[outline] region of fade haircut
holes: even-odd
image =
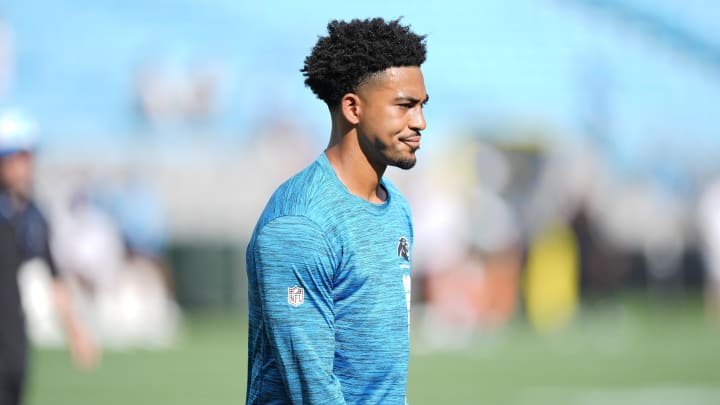
[[[336,108],[345,94],[355,92],[358,86],[374,74],[391,67],[420,66],[426,59],[425,37],[411,32],[409,27],[400,24],[400,19],[387,22],[382,18],[364,19],[354,19],[349,22],[334,20],[327,25],[328,35],[320,38],[305,61],[301,71],[305,77],[305,83],[332,111]]]

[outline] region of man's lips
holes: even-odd
[[[420,146],[421,136],[419,135],[412,135],[414,136],[404,137],[400,139],[401,141],[409,146],[413,149],[418,149]]]

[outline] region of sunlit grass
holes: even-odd
[[[635,299],[621,304],[603,305],[581,311],[575,323],[550,336],[539,336],[519,318],[502,331],[471,336],[464,349],[444,349],[429,345],[418,327],[413,337],[408,396],[411,405],[438,404],[561,404],[639,403],[670,404],[679,403],[710,404],[720,397],[720,333],[706,323],[698,300],[658,305]],[[201,404],[244,404],[246,377],[246,321],[242,315],[187,315],[184,331],[177,345],[172,350],[117,352],[105,353],[101,367],[91,374],[73,369],[65,350],[35,350],[28,405]]]

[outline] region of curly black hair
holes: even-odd
[[[305,83],[312,91],[332,109],[338,105],[343,95],[356,90],[357,86],[374,74],[391,67],[419,66],[425,61],[426,53],[425,36],[412,33],[409,27],[400,24],[400,19],[387,22],[382,18],[364,19],[354,19],[349,22],[334,20],[327,25],[328,36],[320,37],[309,56],[305,60],[304,67],[300,70],[306,78]]]

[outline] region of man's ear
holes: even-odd
[[[357,125],[360,120],[361,108],[361,101],[358,95],[354,93],[347,93],[342,97],[340,105],[341,111],[344,117],[349,123],[353,125]]]

